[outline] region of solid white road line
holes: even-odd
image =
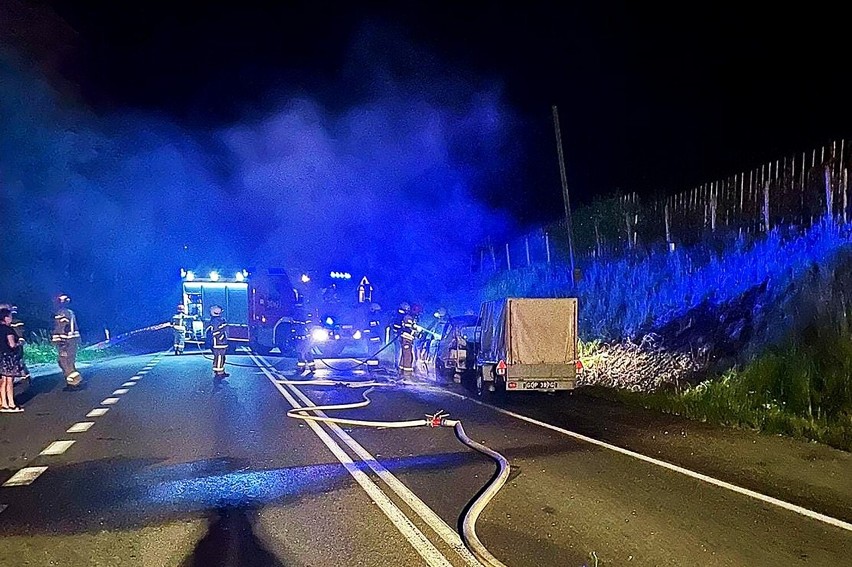
[[[86,417],[92,418],[93,417],[100,417],[106,414],[109,410],[109,408],[95,408],[86,414]]]
[[[457,531],[453,530],[449,525],[389,471],[372,455],[339,426],[333,423],[324,423],[345,443],[413,510],[462,558],[467,565],[481,567],[480,563],[464,544]],[[314,406],[317,405],[295,386],[289,385],[290,390],[303,401],[306,406]],[[317,411],[317,415],[326,417],[325,412]]]
[[[129,392],[129,389],[124,388],[120,388],[120,389],[115,390],[112,395],[114,396],[121,395],[125,394]]]
[[[111,397],[104,399],[101,403],[101,405],[111,405],[116,404],[119,400],[119,398],[115,397]]]
[[[80,433],[88,431],[94,424],[94,422],[78,422],[70,427],[66,432],[69,433]]]
[[[367,475],[360,469],[343,449],[316,422],[306,421],[308,425],[370,497],[424,560],[431,566],[453,567],[447,559],[434,545]],[[294,409],[301,407],[288,391],[282,385],[277,383],[274,377],[254,356],[250,355],[270,381]]]
[[[847,522],[776,498],[711,477],[674,464],[651,457],[614,445],[556,426],[464,396],[447,390],[446,394],[468,400],[506,415],[606,449],[632,457],[704,482],[787,510],[801,515],[852,532],[852,523]]]
[[[47,470],[48,466],[36,466],[34,467],[26,467],[19,470],[9,479],[2,485],[3,487],[20,486],[29,485],[45,471]]]
[[[43,450],[41,451],[40,456],[48,456],[61,455],[77,441],[71,440],[61,440],[59,441],[54,441]]]

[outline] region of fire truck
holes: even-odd
[[[369,317],[369,307],[372,300],[373,286],[366,277],[356,280],[347,272],[296,272],[280,268],[240,270],[228,275],[215,270],[202,275],[190,270],[182,270],[183,305],[192,322],[187,329],[186,342],[201,347],[209,344],[206,328],[212,305],[219,305],[227,322],[230,347],[246,346],[256,353],[265,355],[276,349],[284,356],[295,356],[297,339],[305,331],[300,322],[304,314],[312,322],[307,334],[317,355],[336,358],[346,351],[349,355],[364,355],[376,346],[373,336],[377,331]]]
[[[224,317],[228,324],[229,343],[232,349],[245,345],[260,354],[267,354],[276,347],[284,354],[288,354],[293,350],[294,320],[296,313],[296,293],[285,270],[270,268],[266,270],[241,270],[227,275],[214,270],[202,276],[190,270],[182,270],[182,301],[191,322],[187,329],[187,343],[203,346],[208,344],[210,338],[206,332],[206,323],[210,317],[210,308],[215,305],[222,307]]]

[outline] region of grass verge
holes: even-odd
[[[820,442],[845,451],[852,451],[852,365],[852,343],[845,341],[827,341],[822,349],[835,351],[829,356],[817,349],[798,347],[768,353],[740,371],[730,371],[716,380],[709,380],[682,392],[667,391],[639,392],[593,386],[585,390],[592,395],[708,423],[744,428]]]

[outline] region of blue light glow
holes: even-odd
[[[194,281],[195,279],[195,275],[193,271],[186,271],[185,276],[186,280],[189,281]]]
[[[320,328],[316,328],[312,330],[311,335],[312,339],[317,342],[324,342],[328,340],[330,335],[328,331],[324,329]]]
[[[325,323],[330,326],[333,325],[334,325],[334,320],[332,317],[328,317],[325,319]]]
[[[359,340],[362,338],[362,334],[360,330],[356,330],[353,334],[353,339],[358,340]]]
[[[217,271],[211,271],[209,275],[209,279],[212,281],[218,281],[220,276],[219,275]]]
[[[237,272],[235,275],[235,277],[236,281],[241,282],[243,282],[245,278],[245,276],[243,272]]]

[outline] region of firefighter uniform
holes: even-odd
[[[414,343],[416,336],[416,321],[414,317],[411,313],[406,313],[401,322],[401,332],[399,336],[400,346],[401,350],[398,367],[400,372],[404,374],[409,374],[414,372]]]
[[[58,308],[54,316],[54,326],[51,341],[57,346],[58,354],[58,363],[68,385],[76,387],[82,382],[82,376],[76,368],[76,356],[80,336],[74,311],[67,307],[70,299],[67,295],[61,295],[58,300]]]
[[[187,325],[190,324],[191,317],[186,315],[184,305],[178,305],[177,312],[172,318],[171,324],[174,332],[174,352],[176,355],[184,353],[185,348],[185,342],[187,329]]]
[[[294,319],[294,323],[296,327],[295,340],[295,346],[297,353],[297,369],[305,374],[310,374],[314,373],[316,369],[316,365],[312,350],[313,345],[311,344],[310,329],[312,322],[312,317],[309,310],[302,305],[297,305],[297,313]]]
[[[213,370],[215,378],[224,378],[230,375],[225,372],[226,352],[228,348],[227,322],[222,315],[222,308],[218,306],[211,307],[211,321],[207,328],[212,336],[213,366]]]

